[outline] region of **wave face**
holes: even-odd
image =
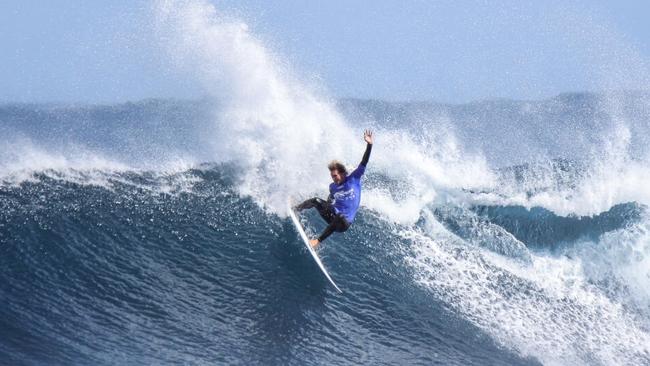
[[[648,128],[650,96],[643,92],[567,94],[541,101],[489,101],[458,105],[419,102],[401,103],[349,99],[334,101],[305,84],[239,21],[200,1],[159,1],[152,8],[154,31],[169,58],[204,86],[206,98],[199,101],[152,100],[108,106],[50,105],[0,105],[0,358],[8,364],[43,365],[204,364],[294,364],[631,365],[650,364],[650,215]],[[306,252],[285,211],[286,198],[324,197],[330,180],[325,164],[334,157],[356,166],[363,151],[362,130],[374,128],[376,141],[365,178],[361,209],[350,231],[328,238],[320,254],[344,294],[334,292]],[[311,234],[324,229],[316,212],[303,217]]]
[[[11,364],[159,364],[178,363],[269,364],[420,363],[449,362],[530,363],[499,346],[476,327],[421,288],[404,259],[414,250],[390,227],[366,210],[348,235],[333,237],[321,254],[345,292],[336,296],[309,256],[288,219],[267,214],[250,199],[240,197],[234,185],[231,168],[216,166],[159,177],[148,174],[121,173],[104,177],[110,186],[85,185],[47,176],[2,191],[2,310],[1,354]],[[178,181],[191,182],[192,189],[178,186]]]
[[[0,355],[11,364],[35,365],[221,363],[271,364],[422,363],[465,364],[641,364],[649,362],[650,318],[648,212],[643,192],[632,202],[613,201],[602,212],[583,195],[594,179],[601,179],[587,163],[562,159],[485,170],[489,184],[466,185],[433,175],[424,185],[425,174],[413,177],[391,171],[390,156],[378,141],[372,155],[359,218],[345,235],[336,234],[327,241],[320,254],[345,293],[337,295],[318,271],[284,212],[273,207],[275,181],[257,181],[268,197],[252,194],[247,184],[250,166],[237,161],[176,164],[199,146],[200,134],[182,128],[202,126],[212,119],[208,102],[154,101],[108,107],[3,106],[3,127],[29,143],[21,146],[24,155],[5,160],[0,195],[1,295]],[[408,131],[378,124],[377,140]],[[319,217],[312,211],[304,219],[313,234],[323,229]],[[327,176],[319,175],[320,191],[296,190],[295,196],[324,195]],[[145,126],[156,131],[147,139],[136,139]],[[91,130],[102,133],[82,145]],[[433,155],[430,162],[443,164],[445,157]],[[155,150],[170,146],[156,162]],[[288,185],[301,174],[286,175]]]

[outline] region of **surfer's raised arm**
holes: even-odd
[[[366,166],[368,162],[370,155],[372,147],[373,141],[373,135],[371,130],[365,130],[364,133],[364,139],[367,143],[366,149],[362,158],[360,165],[362,165]]]
[[[365,169],[369,160],[370,154],[372,149],[373,139],[373,135],[371,130],[364,130],[364,139],[367,143],[365,152],[359,165],[355,170],[350,173],[350,177],[353,177],[359,180],[364,173],[365,173]]]

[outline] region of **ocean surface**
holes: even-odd
[[[0,104],[0,365],[650,365],[650,331],[650,93],[631,91],[562,94],[542,100],[489,100],[458,104],[332,98],[297,75],[236,19],[224,17],[204,2],[161,2],[155,9],[156,28],[166,54],[204,86],[206,98],[195,100],[154,99],[112,104]],[[304,247],[286,212],[287,198],[326,197],[330,179],[326,163],[337,158],[354,169],[364,152],[363,129],[374,130],[375,142],[363,183],[361,207],[351,230],[330,236],[319,252],[342,294],[328,283]],[[301,217],[312,236],[325,227],[314,210]]]
[[[473,125],[461,116],[512,113],[512,125],[523,124],[521,106],[559,103],[568,111],[576,100],[595,108],[601,96],[575,95],[537,102],[499,102],[489,104],[445,106],[342,99],[335,107],[350,124],[348,147],[321,155],[318,139],[295,148],[292,138],[252,140],[247,152],[261,153],[258,166],[215,154],[213,161],[202,155],[232,139],[217,135],[211,143],[202,133],[213,121],[211,103],[156,100],[108,106],[10,105],[0,107],[3,140],[0,203],[0,357],[6,365],[257,364],[410,364],[509,365],[568,364],[637,365],[650,363],[650,246],[644,165],[631,157],[601,171],[594,165],[611,163],[558,157],[498,167],[522,141],[511,141],[507,135],[490,153],[505,156],[492,162],[473,153],[459,153],[460,145],[488,149],[489,141],[472,142]],[[338,294],[327,282],[303,246],[284,209],[286,197],[327,196],[327,159],[338,157],[357,165],[363,151],[364,117],[373,119],[376,141],[364,181],[362,208],[351,230],[328,239],[319,253],[344,293]],[[436,131],[436,115],[446,113],[456,129],[469,128],[466,141],[445,142]],[[312,234],[325,227],[314,211],[302,216]],[[432,115],[428,129],[423,116]]]

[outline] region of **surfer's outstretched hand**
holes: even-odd
[[[364,140],[369,144],[373,144],[373,134],[371,130],[365,130],[364,133]]]
[[[311,239],[309,242],[309,243],[313,249],[317,249],[315,248],[319,245],[320,241],[317,239]]]

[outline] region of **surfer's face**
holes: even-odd
[[[331,177],[334,183],[339,184],[340,184],[344,181],[345,175],[340,173],[337,169],[334,169],[330,171]]]

